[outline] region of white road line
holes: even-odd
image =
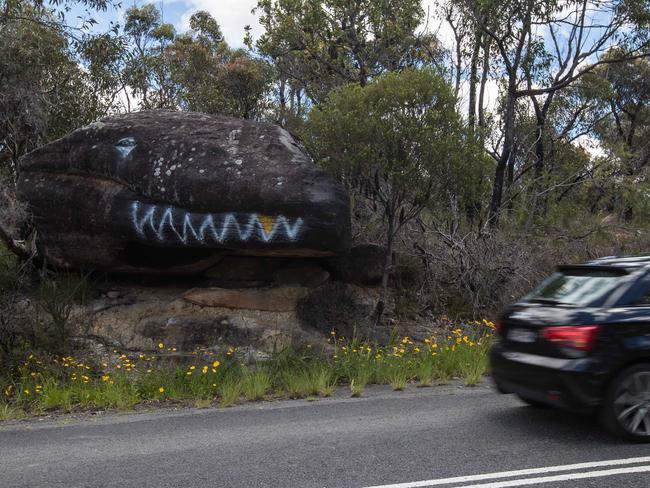
[[[466,485],[462,485],[457,488],[501,488],[516,487],[554,482],[569,481],[584,479],[639,473],[650,472],[650,465],[643,466],[605,470],[586,472],[572,473],[568,474],[515,480],[493,482],[480,484]]]
[[[460,483],[524,476],[562,472],[595,468],[636,464],[650,462],[650,457],[638,457],[592,462],[588,462],[575,464],[554,466],[499,472],[465,476],[400,483],[396,484],[380,485],[373,486],[365,488],[418,488]],[[642,466],[643,471],[650,471],[650,467]],[[492,488],[490,484],[478,485],[488,488]],[[519,486],[517,485],[506,485],[509,486]],[[629,469],[638,469],[636,468],[626,468]]]

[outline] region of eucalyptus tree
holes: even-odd
[[[170,24],[163,22],[160,10],[153,4],[146,4],[140,7],[134,6],[126,10],[124,25],[124,33],[130,47],[126,64],[123,73],[124,77],[134,96],[139,102],[140,107],[145,109],[158,108],[177,109],[179,104],[179,89],[173,79],[169,64],[166,58],[166,49],[174,41],[176,34],[174,27]]]
[[[593,129],[590,133],[598,143],[602,154],[598,159],[598,178],[594,178],[589,205],[593,211],[606,210],[617,214],[624,220],[628,221],[642,214],[647,216],[650,210],[647,200],[650,181],[650,60],[646,58],[637,58],[598,67],[580,83],[580,94],[582,98],[597,106],[591,112],[598,114],[593,125]],[[614,58],[625,54],[613,49],[608,55]]]
[[[167,58],[172,74],[172,78],[178,83],[180,91],[180,108],[211,113],[220,113],[246,119],[258,119],[263,118],[270,103],[270,91],[274,73],[272,67],[264,60],[256,58],[244,49],[231,49],[225,41],[218,23],[209,13],[200,11],[192,15],[190,19],[191,30],[177,37],[167,50]]]
[[[531,102],[537,119],[537,156],[536,171],[540,176],[544,170],[543,133],[547,116],[557,93],[566,89],[597,67],[643,56],[648,45],[647,29],[649,19],[650,3],[644,0],[462,0],[462,4],[478,27],[491,41],[497,54],[503,86],[502,92],[501,123],[498,149],[494,154],[496,165],[489,211],[489,221],[496,225],[503,201],[505,177],[508,171],[512,171],[514,162],[517,104],[526,99]],[[616,60],[605,55],[615,45],[624,48],[625,56]],[[495,23],[487,21],[484,13],[487,8],[501,22]]]
[[[385,259],[382,281],[382,291],[375,314],[376,323],[380,320],[385,305],[395,240],[406,224],[419,216],[424,209],[435,204],[449,205],[450,200],[464,199],[467,206],[477,193],[471,185],[480,185],[482,180],[481,155],[466,135],[464,124],[456,109],[456,99],[450,86],[441,76],[429,70],[408,69],[400,73],[389,72],[371,80],[364,86],[359,83],[348,85],[333,92],[322,107],[311,111],[307,131],[306,143],[317,162],[330,171],[358,193],[379,207],[385,226]]]
[[[18,159],[25,153],[103,114],[107,106],[102,89],[97,90],[96,79],[79,65],[78,53],[71,44],[65,27],[53,12],[47,8],[22,5],[20,10],[11,10],[0,23],[0,155],[5,176],[15,177]]]
[[[259,53],[274,64],[278,73],[280,113],[284,114],[292,108],[297,111],[306,103],[322,104],[332,89],[355,81],[363,86],[385,71],[397,71],[409,67],[435,64],[441,61],[442,50],[435,36],[422,32],[421,25],[425,15],[420,0],[359,0],[352,2],[345,0],[259,0],[256,10],[265,32],[257,41],[255,45]]]

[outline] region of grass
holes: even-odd
[[[228,407],[233,406],[239,403],[241,397],[242,389],[242,385],[236,378],[232,377],[224,380],[220,385],[218,390],[220,398],[220,405],[223,407]]]
[[[333,354],[321,357],[310,350],[301,351],[286,349],[255,365],[244,365],[239,362],[232,347],[220,354],[202,352],[181,363],[169,356],[157,354],[122,354],[115,350],[110,362],[95,364],[69,356],[38,357],[31,354],[3,381],[0,377],[0,421],[53,411],[60,412],[103,410],[130,410],[140,404],[178,403],[204,408],[214,405],[229,407],[243,402],[279,398],[315,398],[332,396],[338,386],[348,385],[351,397],[362,396],[368,384],[385,384],[399,392],[410,385],[425,386],[448,383],[456,377],[469,387],[478,384],[488,369],[487,353],[491,339],[491,324],[472,323],[464,331],[458,328],[417,343],[408,337],[397,338],[389,346],[378,346],[357,341],[347,341],[332,334]]]
[[[23,418],[27,415],[24,410],[7,404],[0,403],[0,421],[14,420]]]
[[[241,382],[241,389],[244,396],[248,401],[256,401],[263,400],[268,392],[271,390],[272,384],[270,375],[265,370],[253,370],[247,369],[244,373]]]

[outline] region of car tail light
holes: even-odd
[[[562,346],[584,351],[590,351],[595,345],[600,328],[598,325],[590,325],[588,326],[574,326],[548,327],[543,329],[543,337],[550,342]]]
[[[495,323],[495,329],[497,334],[501,335],[503,331],[504,325],[504,324],[502,320],[497,320]]]

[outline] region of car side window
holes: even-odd
[[[650,283],[646,282],[645,281],[643,289],[640,296],[631,304],[634,306],[650,306]]]

